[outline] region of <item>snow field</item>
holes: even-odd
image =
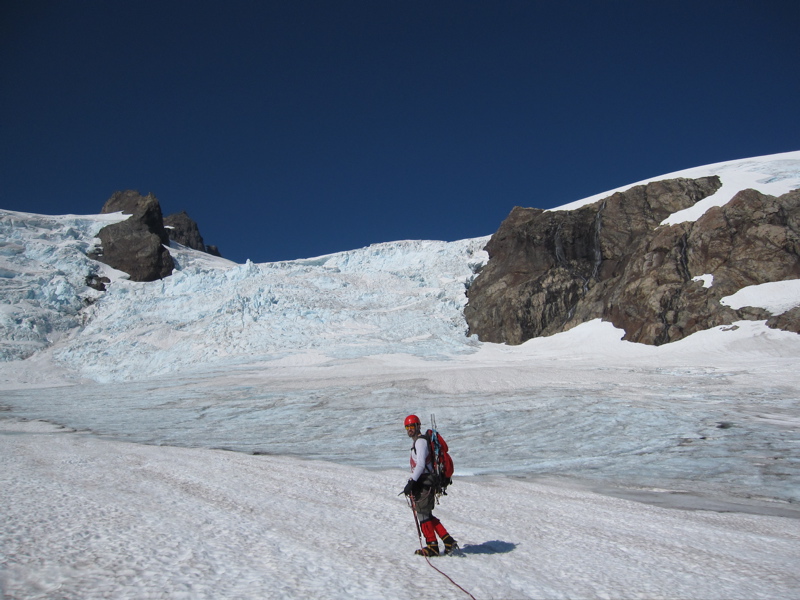
[[[38,422],[0,421],[0,493],[7,523],[0,532],[1,590],[7,599],[158,598],[348,598],[467,597],[412,553],[418,544],[412,513],[399,493],[407,473],[401,470],[373,470],[277,456],[255,456],[215,450],[150,446],[103,440]],[[561,485],[498,477],[474,479],[458,478],[435,512],[465,549],[463,555],[436,559],[435,564],[478,598],[790,598],[800,593],[797,565],[800,558],[800,520],[766,516],[665,509]]]

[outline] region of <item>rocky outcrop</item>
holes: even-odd
[[[196,222],[184,211],[181,212],[172,214],[164,218],[164,225],[170,239],[184,246],[210,254],[217,256],[222,256],[216,246],[207,246],[204,242]]]
[[[169,238],[163,224],[163,219],[159,202],[151,193],[144,197],[135,191],[129,190],[115,193],[105,204],[101,212],[105,214],[117,212],[132,215],[127,220],[104,227],[98,234],[102,245],[89,256],[114,268],[129,274],[131,280],[143,282],[157,280],[170,275],[175,267],[167,248],[169,244]]]
[[[740,193],[724,206],[710,209],[699,220],[671,226],[659,226],[669,214],[690,207],[721,187],[717,176],[695,180],[679,179],[644,184],[573,211],[548,211],[516,207],[487,244],[490,261],[468,290],[468,304],[464,312],[471,332],[484,341],[518,344],[532,338],[564,331],[589,320],[601,318],[624,330],[626,340],[658,345],[683,338],[697,331],[746,319],[768,320],[768,325],[794,331],[800,329],[800,311],[796,310],[772,317],[762,309],[747,307],[738,310],[722,305],[719,300],[748,285],[800,278],[800,191],[775,198],[749,189]],[[713,275],[713,285],[707,287],[695,277]]]
[[[164,217],[164,225],[170,239],[184,246],[197,250],[205,252],[206,247],[196,222],[184,211]]]
[[[185,211],[163,217],[159,201],[151,194],[144,196],[133,190],[114,193],[103,207],[102,214],[120,212],[132,216],[125,221],[104,227],[98,234],[102,245],[88,256],[129,274],[131,281],[153,281],[170,275],[175,267],[168,249],[171,240],[187,247],[217,256],[221,256],[216,246],[206,246],[196,224]]]

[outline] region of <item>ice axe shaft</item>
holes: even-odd
[[[415,500],[412,493],[409,497],[409,503],[411,507],[414,517],[416,528],[420,542],[420,546],[422,547],[422,537],[421,528],[418,517],[417,513]]]

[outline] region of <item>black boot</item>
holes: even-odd
[[[426,547],[416,550],[415,554],[428,557],[435,556],[439,556],[440,553],[439,550],[438,542],[434,540],[435,541],[428,541]]]
[[[458,543],[448,534],[443,538],[444,546],[445,544],[444,554],[447,555],[454,551],[459,549]]]

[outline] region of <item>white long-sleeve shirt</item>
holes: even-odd
[[[411,478],[415,481],[419,481],[423,474],[432,472],[428,457],[429,453],[428,442],[424,437],[419,437],[415,442],[410,454],[410,461],[412,473]]]

